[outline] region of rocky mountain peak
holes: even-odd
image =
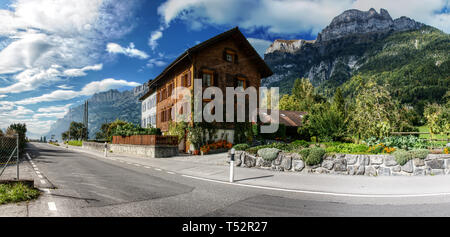
[[[360,34],[376,32],[385,32],[393,29],[394,22],[386,9],[380,9],[380,13],[377,13],[375,9],[371,8],[370,10],[366,11],[362,11],[355,9],[346,10],[341,14],[337,16],[332,20],[331,24],[326,27],[318,36],[317,41],[321,42],[344,37],[349,35],[356,34]]]
[[[303,40],[302,39],[296,40],[286,40],[276,39],[270,46],[266,51],[265,54],[268,54],[276,52],[289,53],[294,53],[299,50],[306,44],[310,43],[314,43],[314,39],[313,41]]]

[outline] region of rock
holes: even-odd
[[[380,165],[384,162],[383,161],[384,156],[382,155],[371,155],[370,158],[370,164],[373,165]]]
[[[334,171],[342,172],[347,171],[347,163],[346,159],[341,158],[339,159],[335,159],[334,164]]]
[[[432,169],[431,172],[432,175],[444,175],[445,174],[443,169]]]
[[[285,156],[287,155],[283,156],[281,163],[281,167],[282,166],[284,170],[290,170],[292,166],[292,157],[290,156]]]
[[[359,158],[359,164],[362,165],[368,166],[369,164],[370,159],[369,158],[367,155],[360,155]]]
[[[365,166],[365,170],[364,175],[371,176],[376,176],[377,174],[376,169],[374,167],[370,166],[366,167]]]
[[[313,171],[320,174],[325,173],[329,173],[329,170],[325,169],[327,168],[320,167],[316,169]]]
[[[330,160],[326,160],[322,162],[322,167],[328,170],[331,170],[333,168],[334,164],[334,162]]]
[[[386,167],[380,167],[378,170],[378,175],[381,176],[390,176],[391,174],[391,169]]]
[[[290,156],[291,156],[293,160],[301,160],[301,158],[300,154],[296,153],[291,153]]]
[[[426,161],[426,164],[429,168],[434,169],[444,169],[444,162],[443,160],[439,160],[433,159],[435,160]]]
[[[284,155],[281,153],[279,153],[276,159],[272,161],[272,163],[274,166],[278,166],[281,165],[281,161],[282,161]]]
[[[446,169],[450,169],[450,159],[445,159],[444,162],[444,168]]]
[[[240,158],[244,156],[244,153],[242,152],[240,153],[235,155],[235,165],[237,166],[241,166],[242,162],[242,158]]]
[[[347,165],[348,175],[356,175],[356,171],[357,167],[352,165],[349,165],[348,167]]]
[[[255,166],[258,167],[271,167],[271,162],[269,161],[264,160],[262,157],[257,157]]]
[[[293,159],[292,164],[294,171],[302,171],[304,169],[305,165],[303,161],[304,160],[294,160]]]
[[[421,176],[425,175],[425,169],[423,168],[415,168],[413,174],[413,175],[417,176]]]
[[[356,175],[364,175],[365,171],[365,166],[363,165],[359,165],[357,169]]]
[[[414,160],[413,158],[413,163],[415,167],[424,166],[425,164],[424,159],[415,158]]]
[[[397,163],[394,156],[386,156],[385,159],[385,165],[388,166],[393,166],[397,165]]]
[[[397,166],[392,167],[392,171],[395,172],[400,172],[401,170],[401,166],[399,165],[395,165]]]
[[[358,160],[358,155],[350,155],[352,154],[346,156],[347,161],[347,165],[352,165],[356,164],[356,163]]]
[[[244,157],[243,165],[244,164],[245,166],[243,167],[247,167],[250,168],[255,166],[256,164],[256,157],[255,157],[251,155],[246,154]]]
[[[401,170],[405,172],[412,173],[413,171],[413,164],[412,160],[409,160],[409,161],[402,166],[401,165]]]

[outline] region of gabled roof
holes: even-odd
[[[164,69],[161,74],[160,74],[154,79],[148,82],[150,88],[155,85],[158,81],[166,75],[179,63],[186,59],[191,60],[187,57],[191,54],[201,50],[209,46],[226,39],[230,37],[236,37],[236,39],[242,42],[244,47],[248,48],[251,54],[255,55],[255,62],[260,69],[261,77],[264,78],[272,75],[273,73],[266,63],[256,51],[239,29],[240,28],[236,27],[235,28],[220,34],[201,43],[195,46],[188,49]],[[145,94],[140,100],[146,96]]]
[[[304,115],[306,115],[306,112],[297,111],[293,111],[279,110],[279,123],[285,125],[289,127],[298,127],[302,126],[302,120]],[[274,119],[272,112],[269,108],[264,116],[268,117],[272,123]]]

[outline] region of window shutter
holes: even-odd
[[[233,77],[233,86],[234,88],[238,87],[238,78],[237,77]]]
[[[238,64],[238,56],[236,52],[235,57],[235,64]]]
[[[227,61],[227,54],[225,49],[223,52],[223,60]]]
[[[213,86],[218,87],[219,78],[219,74],[216,72],[214,72],[213,77]]]
[[[189,71],[187,75],[187,87],[190,87],[191,85],[191,79],[192,81],[191,76],[191,71]]]
[[[203,84],[203,73],[200,69],[198,72],[198,78],[202,80],[202,86]]]

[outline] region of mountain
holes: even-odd
[[[111,90],[93,95],[92,97],[88,99],[89,109],[89,137],[93,139],[103,123],[107,122],[111,122],[117,119],[119,119],[137,124],[140,124],[141,112],[141,104],[138,99],[142,96],[145,91],[138,91],[136,90],[119,92],[118,90]],[[84,104],[83,104],[71,109],[63,118],[59,119],[52,125],[50,130],[47,135],[49,139],[53,133],[56,139],[61,140],[61,133],[67,131],[71,121],[82,122],[83,120],[83,116]]]
[[[312,41],[298,40],[275,40],[266,51],[264,59],[274,73],[271,77],[265,78],[262,82],[263,86],[273,87],[278,85],[281,93],[289,93],[296,78],[304,77],[309,79],[314,86],[318,87],[318,91],[328,96],[332,95],[337,87],[342,86],[348,94],[353,88],[355,75],[360,75],[364,78],[375,78],[380,84],[389,84],[391,91],[401,102],[412,105],[422,105],[427,102],[440,101],[449,87],[450,76],[450,38],[448,34],[407,17],[393,19],[385,9],[381,9],[379,14],[373,8],[368,11],[348,10],[333,19],[331,23],[319,33],[317,39]]]

